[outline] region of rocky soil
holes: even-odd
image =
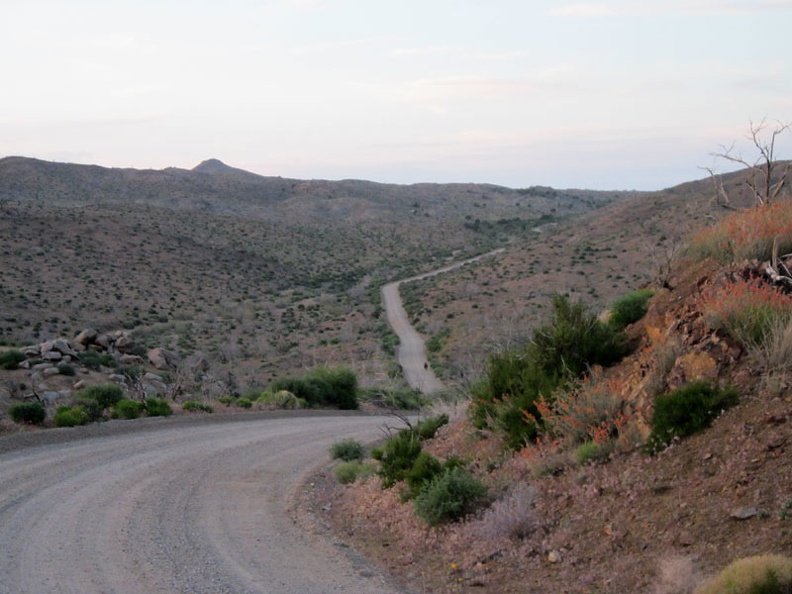
[[[651,416],[651,394],[660,383],[669,388],[703,377],[733,384],[742,396],[739,405],[723,413],[708,430],[676,443],[653,457],[624,442],[604,463],[577,464],[567,455],[529,447],[515,454],[504,454],[496,435],[473,430],[462,418],[442,430],[427,448],[441,459],[453,454],[465,457],[494,493],[512,492],[511,507],[499,506],[499,514],[485,512],[462,523],[435,530],[423,526],[399,497],[398,488],[382,491],[376,477],[347,487],[337,484],[328,470],[314,477],[312,494],[303,501],[318,518],[316,526],[360,550],[419,592],[567,593],[646,592],[666,594],[691,592],[695,585],[736,558],[768,552],[792,555],[792,392],[784,377],[768,377],[736,344],[706,328],[698,296],[740,270],[715,271],[705,264],[686,269],[683,275],[672,278],[671,289],[658,292],[645,319],[629,330],[637,347],[634,354],[606,373],[623,384],[636,418],[645,420]],[[509,537],[505,533],[519,522],[521,537]]]

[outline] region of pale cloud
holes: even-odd
[[[449,45],[438,45],[436,46],[417,47],[407,48],[398,48],[393,50],[388,54],[394,57],[411,56],[422,56],[436,54],[441,54],[458,53],[462,51],[461,47]]]
[[[586,18],[625,16],[720,16],[788,10],[792,9],[792,0],[670,0],[660,0],[647,2],[595,2],[573,3],[553,8],[548,14],[555,17]]]
[[[296,55],[303,55],[330,52],[380,43],[385,40],[382,38],[367,37],[363,38],[351,39],[303,45],[294,47],[289,51]]]

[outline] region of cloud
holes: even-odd
[[[389,55],[394,57],[411,56],[421,56],[437,54],[459,53],[462,49],[460,47],[448,45],[440,45],[436,46],[432,46],[408,48],[398,48],[391,51]]]
[[[722,16],[788,10],[792,9],[792,0],[653,0],[642,2],[621,2],[617,1],[572,3],[553,8],[548,14],[556,17],[579,18],[594,18],[622,16],[634,17],[639,16]]]

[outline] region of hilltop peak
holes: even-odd
[[[200,164],[193,168],[193,171],[204,173],[219,173],[232,171],[235,169],[215,158],[211,158],[201,162]]]

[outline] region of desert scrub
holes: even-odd
[[[23,424],[38,425],[42,424],[46,418],[46,411],[43,405],[38,402],[13,403],[8,409],[8,414],[14,422]]]
[[[475,532],[485,538],[498,538],[504,536],[514,539],[522,539],[531,535],[538,524],[533,510],[536,497],[535,491],[528,483],[518,482],[512,484],[484,513],[475,526]]]
[[[383,488],[390,488],[398,482],[405,479],[407,474],[412,467],[421,452],[422,448],[419,437],[408,431],[389,439],[382,448],[375,448],[372,452],[372,457],[381,463],[378,473],[382,480]]]
[[[305,402],[287,390],[282,390],[277,392],[265,391],[256,399],[256,403],[264,406],[287,410],[301,409],[307,406]]]
[[[111,418],[116,419],[135,419],[139,417],[143,410],[143,404],[140,402],[127,399],[122,399],[114,404],[111,411]]]
[[[248,409],[252,408],[253,403],[252,402],[249,398],[242,397],[238,399],[237,400],[235,404],[237,406],[241,408]]]
[[[354,372],[346,368],[331,368],[317,367],[303,376],[275,380],[268,389],[272,392],[287,391],[306,402],[312,407],[325,406],[333,406],[343,410],[357,409],[359,407],[357,391],[357,377]]]
[[[87,424],[92,420],[83,406],[79,405],[71,406],[59,406],[54,414],[53,421],[56,427],[73,427]]]
[[[157,398],[146,398],[143,403],[143,407],[149,417],[160,416],[167,416],[172,415],[173,411],[170,405],[165,400]]]
[[[785,294],[768,284],[758,279],[751,281],[741,281],[730,282],[706,295],[701,299],[706,321],[712,328],[724,331],[745,347],[754,347],[763,343],[768,335],[774,328],[787,325],[792,319],[792,296]]]
[[[654,295],[654,291],[647,289],[641,289],[630,293],[616,300],[611,307],[610,314],[609,323],[619,330],[621,330],[643,318],[648,309],[648,301]]]
[[[212,406],[204,403],[193,400],[187,400],[182,403],[182,410],[188,412],[195,411],[200,412],[213,413],[213,409]]]
[[[591,462],[598,462],[607,459],[614,449],[614,442],[608,441],[599,443],[594,441],[589,441],[582,444],[575,449],[574,456],[576,462],[582,465]]]
[[[709,381],[700,381],[685,386],[666,395],[660,395],[654,398],[654,412],[651,422],[651,432],[646,448],[651,454],[661,450],[675,438],[683,438],[709,427],[714,419],[724,410],[736,404],[739,399],[736,390],[730,387],[722,389]]]
[[[433,438],[438,430],[449,422],[449,418],[447,414],[441,414],[433,417],[429,417],[418,422],[413,429],[415,433],[420,439],[425,440]]]
[[[792,590],[792,558],[779,555],[762,555],[736,560],[729,565],[717,576],[696,589],[694,594],[789,594]]]
[[[689,244],[686,251],[689,256],[699,261],[708,258],[712,258],[724,264],[729,262],[755,259],[760,260],[769,260],[772,254],[773,242],[777,242],[779,253],[785,254],[792,251],[792,203],[787,199],[768,205],[758,206],[749,210],[736,212],[724,218],[717,224],[698,233]]]
[[[339,459],[346,462],[357,461],[362,461],[365,455],[365,448],[361,443],[353,439],[348,439],[333,443],[329,449],[329,452],[332,459]]]
[[[456,466],[447,470],[433,479],[414,500],[414,508],[418,517],[431,526],[435,526],[458,520],[475,511],[485,501],[487,494],[487,488],[464,468],[460,466]]]
[[[376,471],[374,465],[357,461],[343,462],[334,468],[334,474],[337,480],[343,484],[349,484],[354,482],[358,479],[368,477]]]
[[[7,370],[15,370],[19,368],[19,364],[26,360],[27,358],[21,351],[14,349],[0,353],[0,368]]]
[[[69,376],[75,376],[76,372],[75,368],[69,363],[62,362],[57,365],[57,369],[60,375]]]
[[[78,397],[95,400],[99,406],[103,409],[111,407],[122,399],[124,395],[122,388],[115,384],[98,384],[86,387],[78,392]]]

